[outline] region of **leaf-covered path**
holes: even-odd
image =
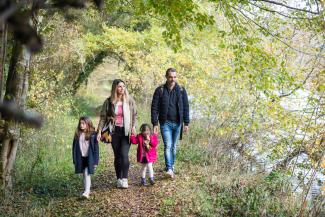
[[[81,198],[79,194],[69,195],[59,198],[51,205],[58,208],[52,209],[53,215],[66,216],[159,216],[166,215],[166,206],[173,210],[168,210],[167,213],[173,213],[182,210],[173,204],[169,204],[172,200],[167,199],[175,193],[181,182],[183,175],[179,174],[178,175],[175,180],[168,179],[164,176],[162,160],[164,159],[160,159],[160,163],[154,165],[156,183],[152,187],[148,182],[146,186],[140,186],[139,175],[140,165],[135,163],[135,159],[131,159],[131,163],[129,173],[129,189],[118,189],[115,187],[116,181],[114,170],[112,163],[113,159],[104,161],[104,169],[101,173],[96,175],[92,180],[92,188],[91,197],[87,200]],[[80,184],[80,194],[82,191],[82,184]],[[111,159],[114,156],[110,155]]]

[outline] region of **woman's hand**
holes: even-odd
[[[132,127],[131,132],[132,135],[135,135],[136,133],[135,127]]]
[[[97,141],[100,142],[101,137],[101,133],[99,133],[101,132],[97,133]]]

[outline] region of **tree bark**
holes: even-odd
[[[24,48],[22,48],[21,43],[14,39],[13,49],[10,63],[6,85],[6,91],[4,101],[17,104],[21,109],[24,109],[27,95],[28,88],[29,72],[29,67],[31,56],[29,52]],[[0,151],[1,155],[0,168],[0,176],[1,190],[5,195],[9,193],[12,189],[12,172],[16,156],[18,146],[18,142],[20,137],[20,125],[12,121],[5,121],[5,134]]]
[[[14,39],[14,43],[13,45],[11,57],[8,74],[6,85],[6,90],[4,98],[5,103],[6,102],[15,102],[18,106],[19,104],[19,96],[21,92],[22,85],[21,85],[23,74],[19,69],[20,68],[18,63],[21,57],[22,46],[19,41]]]
[[[7,26],[5,22],[1,23],[1,29],[0,27],[1,33],[1,43],[0,60],[0,100],[2,103],[3,97],[3,84],[5,68],[6,57],[7,39]]]
[[[2,187],[5,194],[9,194],[8,193],[12,188],[12,171],[14,164],[15,159],[18,145],[17,141],[17,137],[12,135],[8,133],[2,144],[1,153],[1,175]],[[14,126],[8,128],[8,131],[16,130],[16,134],[20,133],[19,128]]]

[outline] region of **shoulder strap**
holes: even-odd
[[[113,103],[111,101],[111,97],[108,97],[107,100],[108,102],[106,108],[107,113],[111,108],[112,106],[113,108]]]
[[[160,91],[160,97],[162,97],[164,88],[164,85],[160,85],[159,87]]]
[[[160,86],[159,85],[160,93],[160,97],[162,97],[164,88],[164,84]],[[181,96],[183,94],[183,90],[184,90],[183,86],[180,86]]]
[[[110,104],[111,106],[111,101],[109,96],[106,100],[107,100],[106,111],[110,110],[109,109]]]
[[[160,97],[162,97],[164,88],[164,84],[159,86],[160,92]],[[181,95],[182,94],[183,94],[184,87],[182,86],[180,86]]]
[[[183,90],[184,90],[183,86],[180,86],[180,96],[183,97]]]

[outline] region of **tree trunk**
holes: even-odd
[[[20,43],[16,40],[14,40],[13,50],[12,53],[6,86],[6,91],[4,99],[5,102],[11,102],[15,103],[22,109],[24,109],[27,95],[28,88],[29,72],[29,67],[31,55],[25,48],[23,49]],[[12,172],[16,156],[18,146],[18,142],[20,137],[20,124],[10,121],[5,121],[5,134],[0,151],[1,155],[0,168],[0,172],[1,188],[2,192],[6,194],[9,193],[12,188]]]
[[[7,26],[4,22],[2,23],[1,24],[0,30],[1,32],[1,43],[0,60],[0,102],[2,102],[3,98],[3,84],[5,68],[6,57],[7,39]]]
[[[6,85],[6,90],[4,98],[5,103],[6,102],[15,102],[18,106],[19,104],[19,99],[22,87],[21,82],[22,84],[22,79],[23,75],[19,62],[20,58],[21,60],[22,46],[18,40],[14,39],[14,42],[12,50],[11,57],[8,74]]]
[[[2,187],[5,194],[7,194],[12,188],[12,170],[14,165],[14,161],[15,161],[18,144],[17,140],[19,136],[14,136],[14,134],[13,134],[7,133],[8,136],[4,139],[2,143],[1,154],[1,171]],[[19,127],[13,125],[8,127],[8,131],[11,131],[11,133],[15,133],[17,135],[19,135],[20,131]]]

